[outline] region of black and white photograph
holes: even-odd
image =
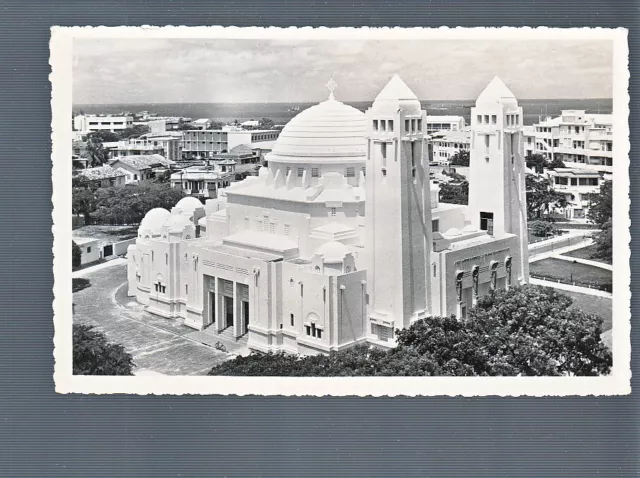
[[[624,29],[275,29],[207,27],[115,28],[53,27],[51,43],[53,130],[55,321],[56,390],[63,393],[156,393],[300,395],[610,395],[630,392],[630,338],[628,54]]]

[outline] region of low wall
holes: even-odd
[[[530,258],[542,254],[584,242],[592,239],[592,234],[588,232],[568,235],[557,237],[544,241],[537,242],[529,245],[528,249]]]
[[[136,238],[133,238],[126,240],[115,243],[113,243],[113,255],[126,255],[129,245],[135,244],[136,240]]]

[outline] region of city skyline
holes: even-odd
[[[522,99],[603,99],[612,97],[612,45],[610,41],[564,40],[534,40],[505,42],[500,40],[356,40],[349,42],[326,40],[186,40],[152,39],[136,40],[110,39],[83,39],[74,43],[73,70],[73,104],[202,103],[309,103],[321,101],[327,98],[326,82],[333,77],[337,83],[336,98],[348,102],[372,101],[376,91],[396,72],[406,79],[420,99],[463,101],[473,99],[494,76],[498,76]]]

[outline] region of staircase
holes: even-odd
[[[246,345],[248,341],[248,333],[236,339],[233,331],[233,327],[229,326],[217,335],[223,341],[231,343],[236,343],[240,345]]]

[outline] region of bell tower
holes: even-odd
[[[367,127],[366,230],[367,275],[369,336],[374,340],[382,341],[393,340],[394,330],[408,327],[412,322],[428,315],[430,286],[428,270],[430,248],[432,237],[428,163],[423,162],[424,132],[426,125],[426,114],[416,96],[396,74],[378,95],[366,114]]]
[[[521,277],[528,281],[528,253],[524,149],[522,128],[523,124],[523,111],[514,95],[499,78],[495,77],[477,98],[475,107],[471,109],[471,139],[469,185],[469,219],[476,228],[487,231],[489,235],[499,238],[506,234],[513,234],[519,237],[519,252]]]

